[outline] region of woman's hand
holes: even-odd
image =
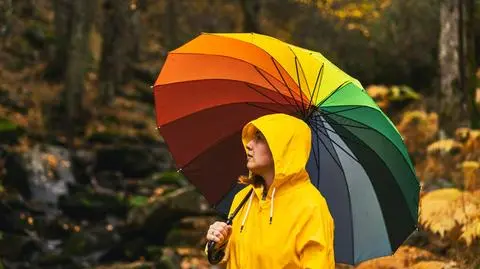
[[[216,222],[211,225],[210,226],[208,231],[206,237],[207,240],[217,242],[216,247],[220,247],[221,246],[227,241],[230,236],[232,229],[231,225],[228,225],[224,222]]]

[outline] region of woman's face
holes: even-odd
[[[262,175],[274,169],[274,164],[272,155],[266,140],[263,134],[258,130],[256,130],[253,139],[246,144],[247,154],[247,168],[253,173],[258,175]]]

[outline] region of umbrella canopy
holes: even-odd
[[[241,141],[241,129],[247,122],[264,115],[274,113],[285,113],[302,119],[308,123],[312,131],[312,149],[307,167],[312,182],[326,199],[335,222],[335,254],[337,262],[355,264],[368,259],[388,255],[395,251],[416,228],[418,213],[419,183],[415,175],[413,166],[401,137],[393,124],[369,96],[358,81],[341,70],[319,53],[298,47],[264,35],[254,34],[203,34],[170,53],[155,83],[154,90],[157,120],[157,125],[171,152],[177,167],[220,212],[227,213],[234,195],[243,187],[236,183],[239,175],[247,174],[245,154]]]

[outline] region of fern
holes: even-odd
[[[422,196],[419,223],[427,230],[439,235],[443,238],[447,237],[456,240],[461,240],[469,246],[478,239],[480,238],[480,192],[463,192],[457,189],[451,188],[433,191]]]
[[[466,190],[470,190],[473,191],[480,187],[480,162],[472,161],[466,161],[462,163],[462,168],[464,181],[464,186]]]

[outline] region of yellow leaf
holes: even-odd
[[[422,197],[420,212],[419,221],[426,229],[439,234],[443,237],[448,232],[452,230],[457,224],[453,217],[456,209],[450,206],[463,194],[458,189],[450,188],[433,191]]]
[[[431,154],[437,153],[444,154],[448,153],[453,154],[457,153],[461,151],[463,147],[462,144],[461,144],[456,141],[452,139],[444,139],[435,142],[429,145],[427,149],[427,152]]]
[[[466,190],[473,190],[479,187],[480,187],[480,163],[475,161],[466,161],[462,163],[462,170],[464,179],[464,185]]]
[[[475,222],[469,224],[463,227],[465,228],[462,231],[462,235],[459,237],[462,239],[466,242],[467,246],[469,246],[473,243],[475,239],[480,239],[480,218],[477,218]]]
[[[413,266],[412,269],[443,269],[450,268],[448,269],[459,268],[457,267],[452,267],[453,264],[440,261],[421,261]]]
[[[421,204],[419,222],[426,229],[439,234],[442,238],[448,234],[456,236],[452,240],[462,239],[467,245],[471,245],[476,240],[480,239],[480,191],[474,192],[463,192],[457,189],[450,188],[448,189],[442,189],[430,192],[423,196],[421,200]],[[460,233],[453,233],[454,229]]]

